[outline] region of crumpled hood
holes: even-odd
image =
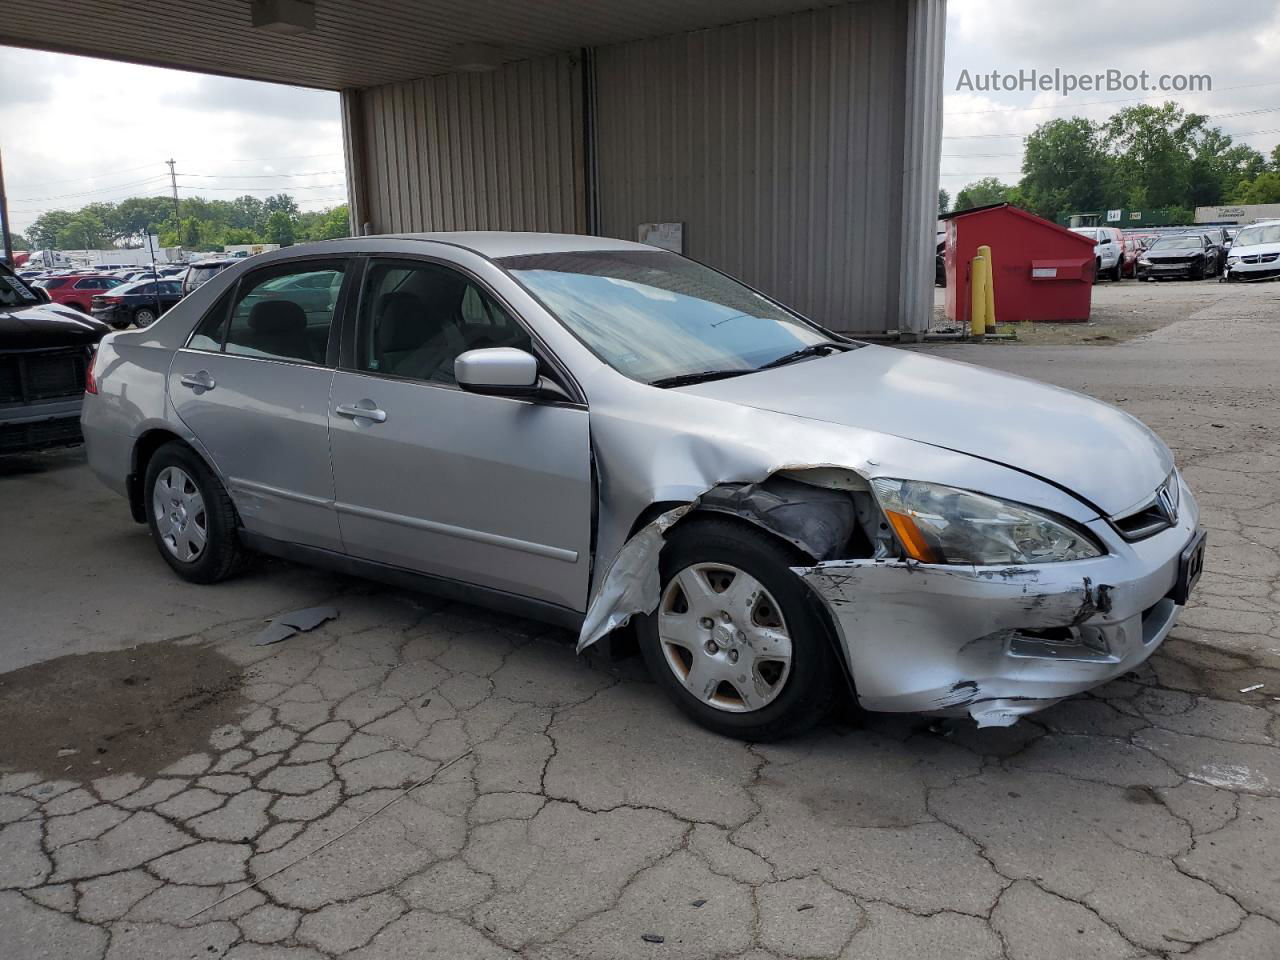
[[[1144,424],[1121,410],[1078,393],[1009,374],[898,349],[870,345],[843,353],[753,374],[679,388],[683,392],[795,416],[876,431],[965,453],[1033,474],[1080,497],[1110,516],[1150,498],[1172,469],[1172,456],[1163,442]]]
[[[96,344],[111,328],[107,324],[72,309],[54,304],[41,304],[16,308],[0,308],[0,350],[53,348],[69,346]]]

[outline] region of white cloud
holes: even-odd
[[[1099,120],[1147,95],[1152,103],[1173,100],[1187,109],[1213,116],[1280,107],[1280,76],[1276,69],[1280,37],[1280,5],[1273,0],[1233,0],[1228,17],[1196,0],[1084,0],[1056,3],[1022,0],[949,0],[942,185],[952,192],[982,176],[997,175],[1007,183],[1019,178],[1021,140],[978,138],[974,134],[1026,134],[1048,119],[1077,115]],[[1187,94],[1078,92],[1066,97],[1051,92],[956,92],[961,71],[978,72],[1031,70],[1051,71],[1055,68],[1084,75],[1112,68],[1134,73],[1146,70],[1156,79],[1162,74],[1209,74],[1213,90]],[[1210,122],[1267,155],[1280,140],[1280,108],[1247,116],[1223,116]],[[1000,156],[960,157],[980,153]]]
[[[167,159],[177,159],[180,195],[230,199],[240,194],[291,193],[305,210],[330,206],[345,200],[338,94],[50,53],[0,47],[0,146],[4,151],[6,186],[14,229],[22,230],[45,209],[71,209],[96,200],[114,200],[133,195],[169,195]]]

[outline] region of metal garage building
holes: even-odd
[[[946,0],[865,0],[827,4],[806,0],[266,0],[172,0],[143,6],[129,0],[47,0],[10,8],[0,22],[0,43],[341,90],[352,229],[372,233],[464,229],[550,230],[636,238],[640,223],[681,223],[683,252],[742,278],[837,330],[912,334],[926,328],[931,313]]]

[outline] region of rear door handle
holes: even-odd
[[[216,382],[207,371],[200,371],[194,374],[187,374],[180,377],[181,384],[190,388],[195,389],[211,390],[215,388]]]
[[[361,401],[370,405],[366,407],[359,404],[345,404],[336,406],[335,411],[338,415],[352,419],[363,418],[379,423],[385,422],[387,418],[386,412],[378,408],[370,401]]]

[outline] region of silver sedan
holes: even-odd
[[[1004,724],[1128,671],[1151,655],[1173,625],[1204,562],[1197,506],[1161,440],[1130,415],[1077,394],[1010,376],[840,337],[729,277],[665,250],[611,239],[536,234],[460,233],[359,238],[285,249],[249,259],[214,277],[147,329],[106,336],[91,368],[82,421],[91,466],[150,528],[161,556],[180,577],[208,584],[235,574],[251,551],[272,554],[547,620],[577,631],[580,646],[633,635],[658,684],[697,722],[732,736],[769,740],[816,723],[838,697],[853,695],[867,709],[971,716],[980,724]]]

